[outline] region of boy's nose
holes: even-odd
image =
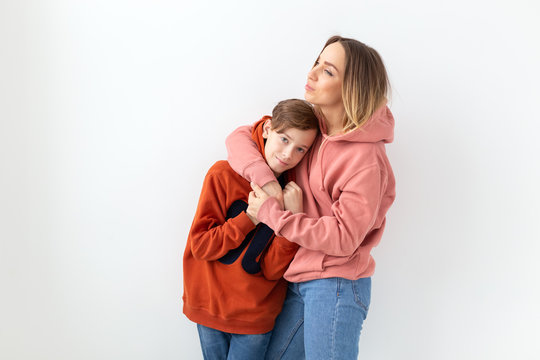
[[[290,159],[292,155],[292,149],[289,148],[285,148],[283,152],[283,157],[286,159]]]

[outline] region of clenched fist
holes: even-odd
[[[283,190],[284,208],[294,213],[299,213],[303,212],[303,206],[302,189],[294,182],[292,181],[287,184]]]

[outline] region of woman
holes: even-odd
[[[290,282],[286,302],[277,321],[266,358],[273,359],[351,359],[357,359],[360,332],[370,304],[371,278],[376,265],[369,251],[379,243],[385,226],[385,215],[395,197],[395,183],[393,173],[385,152],[385,144],[393,140],[394,118],[386,105],[388,88],[387,74],[381,58],[375,50],[356,40],[334,36],[328,40],[308,75],[305,87],[305,99],[313,104],[319,119],[321,131],[310,152],[296,168],[297,182],[303,192],[303,212],[295,214],[282,210],[280,189],[272,173],[251,142],[249,127],[238,128],[227,140],[230,165],[241,175],[252,182],[253,192],[250,197],[250,214],[271,227],[276,233],[301,246],[285,274],[285,278]],[[255,184],[264,185],[262,189]]]

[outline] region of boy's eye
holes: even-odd
[[[281,137],[281,141],[285,143],[289,142],[287,141],[289,140],[285,137]]]

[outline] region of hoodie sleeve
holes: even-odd
[[[251,134],[252,129],[251,126],[243,126],[238,128],[229,135],[226,140],[226,146],[228,153],[228,161],[233,170],[250,182],[254,182],[261,187],[272,181],[276,181],[276,178],[252,139]]]
[[[263,276],[268,280],[278,280],[283,276],[299,247],[298,244],[290,242],[283,237],[275,236],[267,251],[265,252],[261,261],[261,267]]]
[[[219,181],[224,175],[210,169],[205,178],[198,205],[194,219],[190,230],[189,237],[191,252],[196,259],[210,261],[217,260],[227,254],[229,250],[237,248],[242,242],[250,231],[256,227],[244,211],[233,218],[226,220],[226,213],[231,201],[227,197],[228,193],[225,186],[228,181]]]
[[[282,236],[310,250],[322,251],[326,254],[334,256],[350,256],[359,247],[369,234],[371,230],[379,226],[383,226],[383,219],[377,219],[381,200],[380,195],[386,185],[382,180],[381,172],[378,165],[374,165],[360,171],[352,176],[343,187],[339,198],[332,204],[330,216],[323,216],[319,218],[311,218],[303,213],[293,214],[289,211],[280,210],[278,202],[273,198],[267,199],[260,208],[258,215],[259,220],[266,224],[275,231],[276,235]]]

